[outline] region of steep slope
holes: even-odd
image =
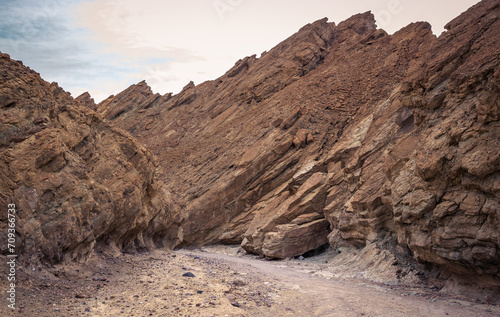
[[[97,105],[96,105],[94,100],[88,92],[86,92],[75,98],[75,102],[76,100],[80,105],[85,106],[95,111],[96,109],[97,111]]]
[[[179,246],[217,242],[240,243],[248,251],[275,258],[295,256],[328,243],[333,247],[363,248],[356,261],[406,264],[405,271],[394,267],[395,276],[402,277],[418,267],[414,260],[445,268],[449,272],[490,276],[490,282],[498,284],[500,255],[499,131],[499,0],[484,0],[447,25],[447,31],[436,39],[427,23],[413,23],[391,36],[377,28],[371,12],[357,15],[337,25],[321,20],[307,26],[259,58],[252,56],[239,61],[223,77],[196,86],[191,82],[177,95],[156,96],[145,83],[140,83],[100,104],[98,111],[135,136],[158,156],[163,169],[160,177],[169,189],[180,197],[181,209],[178,235],[172,243]]]
[[[319,156],[330,147],[359,109],[387,97],[394,84],[401,80],[410,64],[434,39],[428,24],[422,23],[409,26],[401,34],[390,36],[376,28],[372,13],[364,13],[356,16],[336,26],[325,19],[304,27],[299,32],[259,58],[252,56],[237,62],[235,66],[219,79],[196,86],[190,82],[179,95],[159,97],[152,95],[144,83],[133,86],[119,95],[100,104],[99,111],[129,131],[158,155],[163,168],[162,178],[169,188],[181,196],[185,203],[179,240],[180,244],[201,244],[222,240],[228,242],[241,242],[254,216],[257,202],[276,188],[290,188],[294,192],[305,179],[292,182],[292,176]],[[322,219],[306,221],[321,232],[321,241],[325,242],[328,224],[322,215],[322,202],[313,206],[303,206],[286,217],[319,212]],[[150,102],[128,102],[145,95]],[[293,252],[300,254],[308,250],[309,246]],[[391,62],[385,62],[390,55]]]
[[[39,260],[48,263],[84,258],[96,248],[115,250],[133,250],[154,247],[153,242],[162,243],[154,234],[163,231],[161,222],[169,217],[171,205],[168,194],[157,177],[157,164],[153,155],[126,132],[106,122],[93,111],[77,103],[55,83],[50,84],[42,80],[38,74],[4,54],[0,54],[0,107],[2,111],[0,126],[0,205],[5,206],[10,203],[16,204],[16,253],[25,264],[36,266]],[[7,241],[7,214],[2,212],[0,226],[2,241]],[[1,246],[2,255],[7,253],[6,243]]]

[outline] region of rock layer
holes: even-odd
[[[281,226],[304,214],[317,213],[325,220],[323,210],[327,188],[326,174],[313,190],[302,195],[300,189],[311,175],[317,172],[326,173],[328,167],[317,163],[322,154],[335,143],[346,127],[361,109],[388,97],[393,86],[401,80],[412,63],[434,39],[428,23],[413,24],[394,36],[377,29],[371,12],[352,17],[336,26],[324,19],[304,27],[291,37],[260,57],[252,56],[239,61],[222,78],[195,86],[190,82],[178,96],[154,96],[143,82],[98,105],[98,111],[133,134],[159,157],[164,169],[162,179],[170,190],[179,194],[185,204],[178,245],[202,244],[220,241],[232,243],[245,241],[244,246],[249,249],[262,250],[260,245],[250,246],[250,241],[263,243],[263,238],[256,239],[256,229],[264,234],[280,232],[286,236],[294,229]],[[276,251],[282,257],[301,254],[324,243],[328,232],[324,229],[301,240],[305,244],[286,252]],[[279,206],[284,217],[272,220],[267,215],[274,212],[270,205],[275,198],[286,200],[282,195],[289,195],[290,207]],[[133,101],[146,94],[148,102]]]
[[[88,92],[86,92],[75,98],[75,102],[76,101],[82,105],[87,107],[95,111],[96,109],[97,111],[97,105],[96,105],[94,100]]]
[[[300,255],[328,243],[337,250],[360,249],[357,259],[380,258],[379,268],[402,264],[406,269],[397,269],[398,278],[422,268],[421,263],[463,275],[481,276],[490,283],[499,285],[500,171],[500,59],[499,55],[500,1],[484,0],[448,24],[442,36],[433,36],[429,23],[412,23],[391,36],[377,27],[372,13],[359,14],[337,25],[322,19],[306,26],[268,52],[244,58],[220,78],[197,85],[190,81],[178,95],[153,93],[144,81],[98,104],[96,113],[78,106],[66,95],[26,70],[20,81],[4,71],[0,103],[7,114],[3,118],[3,160],[10,166],[4,170],[13,182],[2,184],[5,201],[14,196],[30,216],[23,216],[36,237],[72,230],[54,230],[66,212],[77,221],[78,232],[66,240],[54,253],[59,255],[103,241],[121,246],[145,247],[154,243],[180,247],[213,243],[240,243],[245,250],[271,258],[285,258]],[[3,57],[4,67],[23,68]],[[64,204],[71,195],[83,198]],[[158,157],[158,165],[142,143]],[[18,84],[22,87],[45,87],[15,90]],[[47,246],[40,237],[36,244]],[[44,150],[35,154],[37,144]],[[63,185],[73,180],[77,185]],[[27,243],[26,250],[35,248]]]
[[[150,151],[140,144],[128,133],[107,122],[94,112],[74,100],[55,83],[50,84],[42,80],[37,73],[10,59],[8,55],[0,54],[1,77],[0,82],[1,133],[0,154],[0,204],[5,207],[9,202],[16,205],[16,221],[17,251],[28,264],[34,265],[40,260],[47,263],[86,258],[97,246],[113,250],[132,250],[152,248],[155,242],[162,245],[162,239],[154,235],[164,230],[161,224],[155,224],[155,218],[173,222],[168,216],[172,207],[170,196],[156,176],[158,165]],[[6,216],[3,212],[1,229],[2,241],[7,241]],[[3,244],[2,253],[6,252],[7,244]]]
[[[278,258],[300,255],[329,241],[332,247],[379,248],[392,251],[396,258],[406,256],[460,273],[487,274],[498,277],[499,249],[499,143],[498,43],[499,1],[484,0],[448,24],[447,31],[438,38],[432,34],[430,25],[422,22],[411,24],[392,35],[377,28],[372,13],[359,14],[337,25],[323,19],[307,26],[260,57],[253,56],[240,60],[223,77],[194,86],[191,82],[179,95],[153,96],[143,82],[138,85],[148,94],[147,102],[135,103],[137,87],[132,87],[119,98],[113,98],[98,106],[103,114],[126,110],[123,115],[111,119],[129,131],[159,156],[164,172],[161,177],[170,189],[179,195],[183,204],[178,241],[178,246],[218,242],[241,243],[247,251]]]

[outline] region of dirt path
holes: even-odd
[[[187,255],[196,256],[219,260],[229,264],[232,269],[266,277],[280,289],[280,297],[277,302],[278,306],[283,306],[288,313],[281,315],[300,316],[462,316],[500,316],[500,307],[475,304],[471,302],[450,297],[440,296],[431,290],[419,289],[412,290],[407,288],[400,291],[396,291],[387,286],[383,286],[354,279],[330,279],[322,277],[321,271],[325,266],[319,265],[318,260],[308,261],[273,261],[259,260],[253,257],[238,257],[230,254],[194,251],[178,251]]]
[[[423,288],[396,288],[354,279],[332,277],[328,275],[328,254],[303,260],[267,261],[253,256],[238,254],[236,248],[219,246],[194,250],[182,250],[173,252],[157,251],[140,255],[122,255],[118,257],[97,256],[86,264],[74,264],[47,269],[31,268],[18,273],[21,281],[17,284],[17,302],[15,311],[8,310],[6,300],[0,308],[0,316],[190,316],[361,316],[500,316],[500,307],[475,303],[459,298],[442,296],[434,291]],[[1,278],[2,288],[6,287],[5,280]]]

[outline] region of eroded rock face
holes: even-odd
[[[128,133],[105,121],[93,111],[75,101],[55,83],[50,84],[42,80],[37,73],[10,59],[8,55],[0,54],[1,123],[0,166],[0,204],[16,203],[16,213],[17,250],[30,265],[35,265],[39,259],[47,263],[84,258],[97,247],[115,250],[131,250],[152,248],[155,243],[168,245],[167,238],[154,236],[158,233],[166,233],[165,229],[153,222],[158,218],[172,222],[169,216],[172,206],[169,194],[157,178],[158,165],[150,151],[140,144]],[[2,213],[1,240],[6,241],[6,213]],[[2,245],[2,254],[7,245]]]
[[[283,258],[302,254],[325,243],[330,230],[323,211],[329,186],[328,167],[322,158],[344,132],[356,115],[369,117],[374,105],[388,98],[393,87],[401,81],[416,59],[422,55],[435,39],[427,23],[412,24],[393,36],[377,29],[373,15],[369,12],[357,15],[337,25],[324,19],[304,27],[295,34],[259,58],[252,56],[241,60],[221,78],[195,86],[190,82],[179,95],[153,98],[139,104],[131,102],[150,90],[141,83],[100,104],[99,111],[130,132],[151,149],[158,156],[163,168],[162,179],[169,188],[183,198],[184,203],[181,227],[179,234],[180,245],[202,244],[220,241],[228,243],[242,243],[245,249],[270,257]],[[320,218],[297,224],[292,223],[295,219],[311,213],[317,214]],[[345,155],[351,155],[357,145],[349,144],[353,149],[345,149]],[[300,233],[301,239],[294,238]]]
[[[84,92],[86,93],[83,93],[79,96],[75,98],[75,102],[76,101],[81,104],[79,105],[85,106],[95,111],[97,110],[97,105],[96,105],[94,100],[88,92]]]
[[[97,113],[76,106],[66,94],[35,78],[4,75],[0,103],[7,114],[2,119],[7,136],[2,154],[11,183],[5,183],[5,200],[14,195],[33,220],[25,225],[37,234],[29,239],[48,248],[42,237],[66,240],[53,254],[81,254],[100,241],[126,248],[153,245],[183,246],[216,243],[241,243],[245,250],[275,259],[301,255],[328,242],[334,248],[362,249],[357,256],[364,264],[359,267],[369,266],[373,254],[381,259],[378,268],[383,271],[397,261],[412,269],[394,270],[400,275],[419,269],[416,261],[432,264],[452,272],[485,276],[499,285],[500,129],[499,0],[484,0],[447,25],[448,30],[437,39],[428,23],[413,23],[391,35],[377,28],[372,13],[359,14],[337,25],[322,20],[309,24],[268,52],[244,58],[219,79],[196,85],[190,81],[179,95],[157,95],[143,81],[97,105]],[[80,223],[72,232],[63,218],[66,213]],[[19,96],[13,93],[16,84],[28,88]],[[57,232],[71,232],[71,238],[51,236]],[[158,157],[158,166],[152,156],[142,143]],[[27,243],[26,250],[33,250],[35,243]],[[81,197],[64,204],[71,197]],[[113,126],[127,130],[132,136]]]
[[[454,272],[499,275],[499,211],[500,143],[499,124],[496,110],[499,100],[499,57],[497,53],[500,36],[494,30],[500,26],[500,9],[498,1],[484,1],[447,25],[448,32],[435,41],[423,57],[419,69],[413,69],[401,87],[396,87],[390,98],[375,107],[373,119],[360,118],[358,125],[353,123],[340,140],[340,144],[360,144],[350,157],[342,157],[343,146],[334,146],[330,152],[328,162],[337,185],[329,191],[328,206],[323,210],[334,227],[329,239],[332,245],[346,245],[364,246],[378,240],[384,235],[396,233],[399,243],[408,246],[418,260],[442,265]]]
[[[499,252],[498,129],[499,112],[498,1],[488,0],[478,4],[447,25],[447,33],[435,38],[428,23],[413,23],[391,36],[376,27],[372,13],[357,15],[337,25],[321,20],[307,26],[259,58],[252,56],[239,61],[221,78],[194,86],[191,82],[179,95],[158,97],[140,105],[122,101],[134,99],[134,95],[107,100],[128,113],[114,119],[158,155],[164,171],[161,177],[170,189],[182,197],[183,209],[178,237],[180,246],[215,242],[240,243],[247,251],[278,258],[299,255],[328,241],[334,247],[352,247],[384,250],[399,258],[410,257],[463,273],[498,275]],[[116,110],[101,103],[102,112],[111,113]],[[397,244],[407,251],[396,254]]]

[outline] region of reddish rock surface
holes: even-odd
[[[218,242],[239,243],[248,251],[279,258],[299,255],[324,243],[327,237],[332,247],[399,246],[406,248],[404,256],[439,265],[456,272],[498,276],[499,250],[499,110],[499,2],[490,0],[481,2],[448,24],[447,31],[437,38],[427,23],[414,23],[391,35],[377,28],[372,13],[359,14],[337,25],[324,19],[309,25],[258,58],[253,56],[242,59],[222,77],[195,86],[190,82],[178,96],[155,96],[143,82],[98,106],[99,110],[135,136],[159,157],[163,170],[160,177],[171,191],[177,194],[182,205],[181,222],[176,244],[180,246]],[[147,102],[136,103],[132,100],[147,94]],[[329,228],[323,228],[324,218],[329,222]],[[109,117],[123,111],[119,117]]]
[[[86,92],[75,98],[75,102],[76,101],[81,104],[79,105],[85,106],[95,111],[97,109],[97,105],[96,105],[94,100],[88,92]]]
[[[143,240],[150,237],[159,244],[177,247],[215,243],[240,243],[245,250],[272,258],[285,258],[303,254],[328,242],[336,250],[363,249],[357,258],[373,265],[377,260],[405,267],[397,271],[398,277],[423,269],[422,263],[463,276],[482,276],[484,284],[499,285],[500,241],[500,53],[500,0],[484,0],[448,24],[447,31],[438,37],[434,36],[428,23],[413,23],[392,35],[378,29],[372,13],[359,14],[337,25],[320,20],[306,26],[268,52],[244,58],[220,78],[197,85],[191,82],[177,95],[155,95],[144,81],[100,103],[96,113],[69,106],[76,115],[62,115],[69,123],[58,120],[57,131],[41,129],[44,154],[31,155],[29,161],[15,167],[17,177],[30,166],[38,177],[47,177],[38,172],[61,173],[72,159],[96,165],[83,183],[89,194],[101,186],[117,205],[105,209],[113,219],[102,228],[97,223],[93,238],[110,235],[122,244],[147,245]],[[34,143],[16,124],[20,119],[38,126],[52,124],[62,104],[72,104],[69,97],[48,109],[31,114],[24,113],[31,101],[18,105],[19,96],[2,93],[0,103],[8,115],[4,116],[4,131],[10,128],[3,155],[8,164],[14,150],[28,154]],[[34,184],[25,180],[8,185],[9,190],[32,190]],[[95,141],[81,155],[78,145],[90,138]],[[46,89],[32,94],[57,96],[45,82]],[[80,157],[101,152],[102,162]],[[1,89],[12,89],[16,79],[5,80]],[[48,197],[49,203],[69,196],[61,192],[60,196]],[[121,214],[121,205],[138,212]],[[146,147],[153,152],[159,163],[157,168]],[[136,197],[130,204],[118,195]],[[137,141],[114,125],[129,132]],[[31,87],[26,79],[22,85]]]
[[[28,267],[36,266],[39,260],[45,263],[55,263],[65,260],[83,259],[96,248],[106,249],[111,251],[145,249],[153,247],[155,243],[162,244],[162,239],[155,235],[162,232],[163,224],[157,224],[161,220],[171,221],[168,217],[170,205],[169,197],[157,175],[158,165],[154,156],[130,134],[105,121],[93,111],[74,100],[56,84],[43,81],[37,73],[10,59],[8,55],[0,54],[0,107],[2,111],[0,118],[0,205],[5,206],[10,203],[16,204],[16,252]],[[0,233],[2,241],[7,241],[7,213],[1,213]],[[6,254],[7,242],[1,246],[2,253]]]
[[[312,203],[309,192],[303,197],[294,194],[309,176],[319,171],[326,172],[326,165],[316,163],[336,141],[358,112],[388,97],[394,85],[400,82],[413,61],[435,40],[427,23],[414,24],[392,37],[377,29],[371,12],[355,16],[337,26],[325,19],[303,27],[300,31],[259,58],[252,56],[241,60],[221,78],[195,86],[190,82],[179,95],[158,97],[142,82],[98,105],[98,111],[133,134],[159,157],[163,169],[162,179],[172,192],[178,194],[184,206],[178,240],[179,245],[202,244],[220,241],[236,243],[255,234],[249,230],[277,231],[277,225],[286,224],[302,214],[317,212],[322,215],[328,185],[326,181],[315,188],[319,194]],[[290,210],[282,210],[287,216],[272,223],[255,223],[254,219],[267,219],[256,214],[270,212],[269,206],[278,192],[286,192],[295,203]],[[279,252],[283,257],[300,254],[310,247],[325,241],[324,230],[321,237],[314,235],[303,241],[306,245],[290,252]],[[305,166],[316,166],[303,172]],[[301,177],[292,177],[298,173],[302,173]]]

